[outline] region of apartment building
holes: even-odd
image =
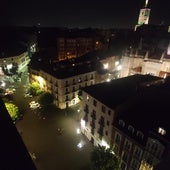
[[[90,53],[89,53],[82,56],[73,60],[59,61],[61,62],[55,62],[44,60],[42,56],[38,56],[37,59],[33,57],[29,67],[30,79],[30,83],[37,82],[43,90],[51,92],[55,98],[54,104],[58,107],[63,109],[78,103],[79,101],[78,93],[82,88],[110,80],[114,78],[114,73],[111,71],[115,70],[120,71],[116,69],[120,65],[118,57],[111,54],[105,51],[95,51]]]
[[[45,65],[41,67],[39,66],[35,66],[34,68],[33,64],[29,69],[30,77],[30,83],[37,82],[40,86],[42,90],[47,91],[53,94],[54,98],[54,103],[58,108],[63,109],[71,106],[76,104],[80,101],[79,98],[78,94],[82,87],[90,86],[94,84],[95,84],[95,78],[96,72],[94,68],[89,66],[90,65],[78,66],[65,66],[64,68],[60,68],[55,65],[51,64],[52,65]]]
[[[155,103],[151,100],[157,92],[157,89],[151,90],[152,94],[148,93],[148,88],[155,85],[157,86],[163,84],[163,79],[154,76],[148,75],[135,75],[127,77],[118,79],[110,82],[94,85],[83,89],[83,100],[82,104],[83,110],[83,117],[81,121],[81,130],[84,135],[95,145],[101,145],[112,148],[115,154],[119,155],[121,159],[121,170],[150,170],[160,162],[165,151],[166,145],[163,138],[167,130],[165,126],[166,118],[159,122],[160,118],[160,108],[155,110],[153,107]],[[156,100],[155,102],[162,101],[158,94],[158,101]],[[148,101],[147,102],[146,108],[144,101]],[[129,110],[130,106],[135,109]],[[154,122],[158,123],[155,127]],[[143,100],[141,103],[141,95]],[[135,102],[138,101],[139,105]],[[146,91],[142,90],[146,88]],[[154,113],[158,115],[156,117]],[[164,115],[167,117],[167,114]],[[139,100],[137,100],[139,96]],[[147,111],[147,107],[149,108]],[[144,98],[149,97],[146,99]]]
[[[20,54],[12,56],[7,56],[7,57],[5,56],[1,56],[0,59],[0,67],[4,69],[11,69],[13,64],[15,65],[16,64],[18,68],[18,72],[20,72],[26,65],[27,67],[27,65],[30,61],[30,59],[27,52],[21,52]]]
[[[69,36],[67,37],[61,37],[57,38],[57,43],[58,59],[59,61],[63,60],[76,58],[81,56],[92,51],[101,49],[102,47],[102,43],[100,39],[95,37],[91,37],[75,36]]]

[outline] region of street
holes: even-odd
[[[34,157],[33,161],[34,161],[36,166],[38,170],[90,170],[90,153],[93,147],[91,143],[81,134],[77,134],[77,128],[79,128],[79,112],[77,112],[77,107],[66,110],[61,110],[51,106],[48,110],[42,111],[38,108],[33,110],[29,108],[29,102],[36,99],[30,98],[24,98],[24,85],[26,78],[26,74],[22,78],[21,82],[16,90],[14,97],[14,101],[19,107],[23,115],[23,119],[16,122],[16,126],[28,150]],[[77,146],[81,141],[82,149]],[[63,131],[59,134],[58,132],[58,128]]]

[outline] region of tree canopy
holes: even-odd
[[[11,117],[13,121],[17,119],[19,115],[19,110],[17,106],[11,103],[6,102],[5,105],[7,109],[7,110]]]
[[[30,94],[34,96],[36,96],[42,93],[42,91],[39,84],[36,82],[35,82],[31,84],[29,90]]]
[[[44,106],[52,104],[54,100],[54,98],[52,94],[48,92],[45,92],[41,94],[39,98],[39,101],[40,105]]]
[[[95,147],[91,153],[91,160],[93,165],[93,169],[96,170],[117,170],[121,169],[119,167],[119,158],[114,155],[111,150],[112,149],[107,149],[103,146],[97,146],[99,147]]]

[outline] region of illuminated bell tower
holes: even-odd
[[[150,11],[152,9],[148,8],[148,1],[150,0],[146,0],[145,3],[145,4],[144,8],[140,9],[139,18],[138,19],[138,23],[135,27],[135,31],[136,29],[136,28],[144,24],[148,24],[149,23],[149,19]]]

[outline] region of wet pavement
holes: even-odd
[[[80,126],[79,121],[81,112],[77,112],[77,107],[70,109],[66,110],[62,110],[52,107],[51,107],[45,111],[39,110],[41,109],[31,110],[29,107],[29,102],[34,99],[30,98],[23,98],[24,89],[24,85],[21,83],[18,87],[16,93],[14,97],[15,102],[20,108],[22,113],[24,114],[23,119],[17,122],[16,126],[29,152],[35,154],[36,159],[34,159],[35,164],[38,170],[91,170],[90,159],[90,153],[93,147],[91,143],[81,134],[76,133],[77,128]],[[82,149],[77,147],[77,146],[81,142],[83,145]],[[58,133],[58,128],[62,129],[61,133]]]

